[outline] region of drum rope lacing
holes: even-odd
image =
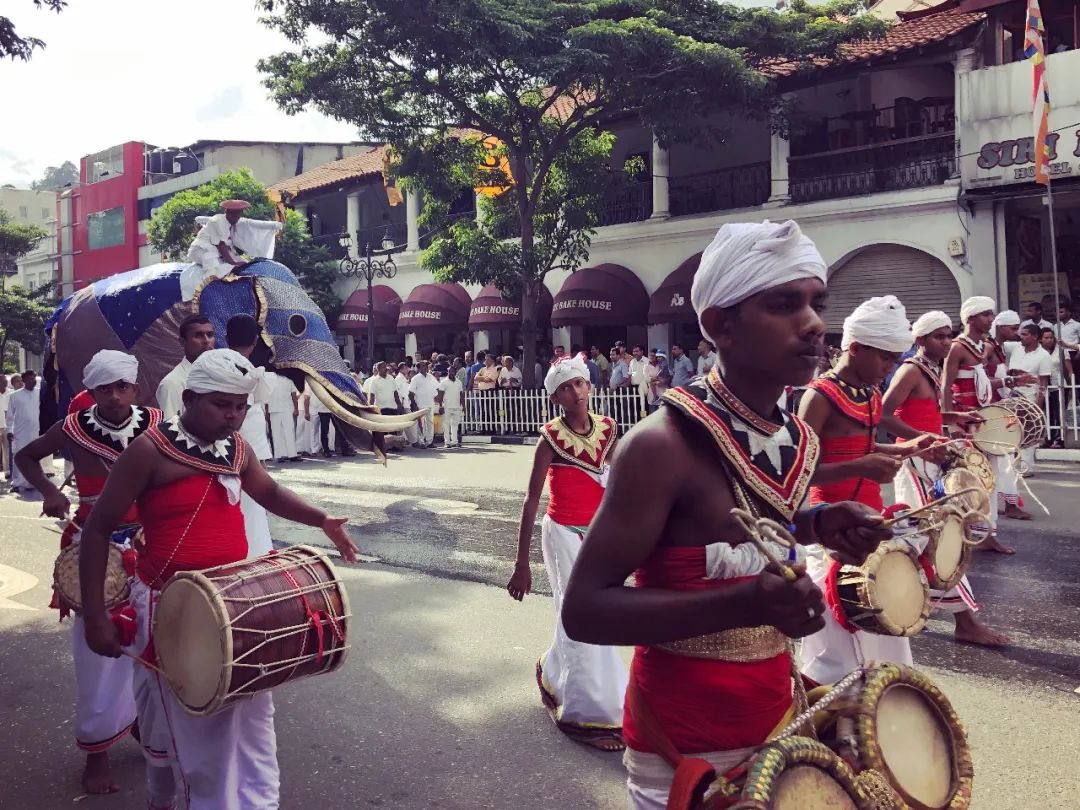
[[[326,610],[314,610],[307,598],[307,592],[285,565],[279,565],[273,551],[267,561],[280,570],[293,588],[295,594],[299,596],[304,610],[308,618],[308,625],[316,633],[317,643],[316,661],[322,662],[326,654],[326,647],[323,628],[327,626],[338,642],[344,644],[345,639],[344,634],[329,602],[325,595],[325,590],[320,590],[324,594],[323,600]],[[304,646],[301,651],[302,656],[306,647],[306,635]]]

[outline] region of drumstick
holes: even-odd
[[[732,508],[731,514],[743,530],[748,539],[753,542],[761,554],[772,564],[777,567],[786,581],[793,582],[798,578],[795,572],[784,562],[778,560],[765,543],[761,535],[762,525],[767,519],[756,520],[749,512],[739,508]]]
[[[122,654],[130,658],[163,676],[167,677],[165,672],[161,669],[140,656],[125,650],[121,650]]]
[[[986,492],[976,487],[968,487],[930,502],[920,507],[906,511],[884,521],[884,525],[891,526],[900,521],[905,520],[913,516],[942,505],[963,495],[973,492]]]

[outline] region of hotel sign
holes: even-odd
[[[969,185],[977,187],[1030,181],[1034,179],[1035,143],[1033,136],[1010,140],[985,142],[980,147],[975,163],[980,172],[992,172],[969,178]],[[1048,170],[1051,177],[1066,177],[1080,172],[1077,158],[1080,158],[1080,129],[1074,133],[1050,133],[1046,139],[1050,150]]]

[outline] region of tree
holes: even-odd
[[[45,341],[44,326],[54,309],[55,304],[50,295],[52,291],[51,285],[46,285],[31,292],[19,285],[12,284],[0,292],[0,358],[6,360],[9,344],[16,343],[28,351],[39,353],[43,350]]]
[[[256,180],[248,168],[223,173],[206,184],[180,192],[171,198],[154,213],[148,228],[148,237],[152,245],[165,256],[179,259],[184,256],[197,231],[196,216],[220,213],[220,202],[229,199],[244,199],[252,204],[244,215],[256,219],[273,220],[277,210],[268,197],[266,187]],[[295,211],[288,211],[275,250],[275,258],[290,268],[297,276],[301,284],[324,313],[330,324],[336,319],[341,303],[333,288],[337,275],[337,266],[327,249],[313,242],[303,217]]]
[[[47,191],[61,191],[68,185],[74,186],[79,184],[80,178],[79,168],[71,161],[66,161],[60,166],[48,166],[41,180],[36,181],[31,184],[32,190]]]
[[[41,240],[48,235],[44,230],[34,225],[27,225],[14,222],[9,214],[4,209],[0,208],[0,286],[5,278],[17,272],[17,260],[35,249]]]
[[[425,267],[444,278],[516,280],[522,299],[526,383],[532,375],[536,309],[544,276],[556,265],[572,271],[587,257],[592,221],[573,195],[589,193],[568,175],[590,161],[607,168],[611,152],[592,132],[613,118],[633,118],[652,129],[661,143],[714,140],[724,135],[715,123],[717,112],[731,112],[785,127],[787,109],[766,73],[770,61],[785,60],[804,66],[835,55],[843,43],[882,31],[882,22],[863,14],[860,0],[837,0],[819,8],[797,0],[783,13],[697,0],[337,0],[260,0],[266,22],[299,48],[263,59],[258,65],[277,104],[293,114],[311,106],[392,144],[400,156],[401,170],[440,205],[476,178],[466,167],[467,151],[477,143],[469,134],[497,139],[494,184],[507,190],[485,208],[485,231],[496,236],[499,220],[516,216],[516,246],[501,245],[464,221],[453,224],[424,254]]]
[[[42,40],[32,37],[23,37],[16,33],[14,24],[8,17],[0,16],[0,57],[9,57],[13,60],[18,59],[29,62],[34,50],[44,48],[45,44]],[[67,0],[33,0],[34,5],[39,8],[46,8],[59,13],[67,4]]]

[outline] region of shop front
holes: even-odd
[[[337,334],[351,339],[353,348],[352,357],[348,358],[366,373],[370,372],[370,364],[381,360],[397,362],[404,359],[404,346],[397,329],[402,301],[399,295],[387,285],[373,285],[371,298],[374,328],[374,352],[368,352],[369,318],[368,293],[367,287],[358,289],[350,295],[341,309],[335,328]]]
[[[468,325],[472,296],[458,283],[430,283],[416,286],[402,303],[397,323],[397,331],[405,336],[405,350],[407,355],[427,358],[434,352],[461,356],[469,347]]]
[[[513,300],[508,299],[495,284],[488,284],[480,291],[472,302],[468,322],[468,327],[473,336],[473,346],[476,351],[482,350],[521,357],[519,348],[522,344],[521,315],[521,303],[518,297]],[[545,343],[549,333],[553,302],[553,298],[546,286],[542,286],[536,314],[537,334],[538,342]]]
[[[690,291],[702,254],[698,252],[684,261],[668,275],[650,297],[648,317],[650,348],[670,348],[672,343],[680,344],[691,356],[696,356],[696,348],[701,338],[697,317],[691,304]]]
[[[562,345],[568,350],[577,345],[584,347],[596,346],[606,353],[616,341],[624,341],[627,345],[646,344],[649,297],[640,279],[626,267],[616,264],[600,264],[593,267],[582,268],[568,277],[555,297],[551,321],[554,345]]]

